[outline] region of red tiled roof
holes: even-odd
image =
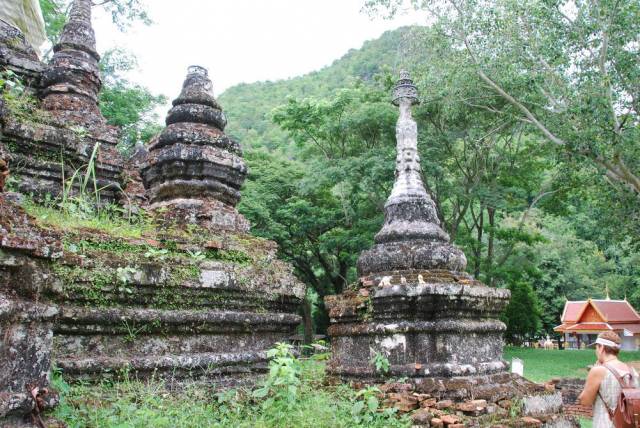
[[[591,323],[580,323],[569,326],[564,330],[568,331],[603,331],[612,330],[612,327],[607,323],[600,323],[595,322]]]
[[[563,331],[568,327],[569,327],[574,324],[571,323],[569,324],[564,323],[562,324],[557,326],[552,330],[561,332]]]
[[[566,301],[565,306],[561,319],[562,322],[576,322],[584,307],[587,302],[585,301]]]
[[[640,316],[626,300],[589,300],[600,314],[604,317],[607,322],[620,323],[640,323]],[[575,323],[582,314],[589,301],[566,301],[561,320],[564,323]]]
[[[640,317],[629,303],[625,300],[591,300],[592,303],[608,322],[640,322]]]

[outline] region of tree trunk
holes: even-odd
[[[494,249],[495,215],[495,207],[487,207],[488,218],[490,227],[489,232],[487,252],[486,271],[486,279],[487,285],[492,286],[494,281],[493,268]]]
[[[477,230],[477,244],[475,252],[474,275],[476,279],[479,279],[480,274],[481,270],[482,242],[483,234],[484,212],[484,208],[481,204],[479,218],[476,224]]]
[[[303,320],[304,332],[304,345],[310,345],[313,341],[313,331],[312,308],[311,303],[306,295],[302,303]]]

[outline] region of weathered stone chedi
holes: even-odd
[[[219,386],[254,381],[267,369],[266,351],[277,342],[287,340],[300,322],[298,310],[305,288],[293,275],[291,266],[277,259],[275,243],[248,235],[249,224],[235,209],[246,172],[239,145],[223,134],[226,118],[212,94],[212,86],[205,69],[193,66],[167,118],[167,127],[147,148],[139,150],[132,164],[142,172],[133,171],[134,181],[141,175],[148,194],[139,200],[150,200],[158,224],[141,228],[135,238],[114,228],[107,232],[66,224],[64,230],[42,225],[12,201],[21,199],[18,194],[0,195],[0,363],[0,424],[55,403],[45,392],[52,362],[69,378],[102,379],[132,372],[141,377],[163,377],[172,385],[195,379]],[[0,158],[9,164],[12,189],[42,197],[60,194],[63,180],[87,162],[98,142],[100,146],[95,178],[105,200],[117,200],[122,186],[122,160],[115,149],[117,130],[107,125],[97,106],[100,82],[94,36],[90,24],[90,0],[74,0],[69,19],[49,65],[41,64],[18,30],[0,23],[0,70],[12,70],[24,83],[30,111],[22,111],[22,98],[11,98],[5,92],[0,99]],[[0,165],[2,180],[6,173],[6,163]]]
[[[393,189],[385,205],[385,220],[382,229],[375,237],[375,247],[362,253],[358,261],[359,282],[363,289],[326,298],[332,323],[329,329],[333,353],[329,368],[332,373],[349,378],[375,378],[377,374],[371,360],[378,353],[388,358],[392,375],[428,380],[433,378],[497,373],[505,371],[506,365],[502,358],[502,333],[506,326],[497,318],[508,302],[509,290],[486,287],[465,273],[466,260],[464,254],[449,242],[449,237],[441,228],[434,203],[426,191],[421,178],[420,162],[417,150],[417,126],[411,115],[411,106],[418,102],[416,87],[404,73],[394,89],[393,102],[400,107],[400,116],[396,127],[397,145],[396,176]],[[469,391],[457,390],[462,396]]]
[[[167,116],[167,126],[149,146],[146,159],[141,161],[141,173],[156,218],[161,222],[155,235],[141,241],[82,233],[67,238],[73,254],[68,254],[55,269],[58,278],[46,291],[62,307],[54,332],[55,363],[69,376],[94,377],[124,369],[135,371],[140,376],[160,376],[172,379],[204,378],[224,384],[253,379],[255,373],[266,369],[266,350],[279,341],[286,341],[300,321],[297,310],[305,289],[292,275],[291,267],[276,259],[276,244],[247,235],[248,223],[234,208],[240,197],[239,190],[246,173],[239,146],[221,133],[227,120],[212,94],[206,70],[191,66],[182,92]]]
[[[247,172],[239,144],[228,137],[223,132],[227,122],[221,107],[213,96],[212,83],[208,77],[206,68],[191,66],[180,94],[173,102],[173,107],[169,112],[166,119],[167,126],[155,141],[148,147],[149,153],[147,161],[141,168],[144,185],[148,190],[152,209],[167,214],[160,216],[172,222],[197,224],[215,230],[249,231],[249,223],[234,209],[240,198],[240,188],[246,176]]]
[[[91,0],[77,0],[72,3],[69,20],[62,30],[59,42],[54,47],[54,55],[49,65],[42,65],[33,49],[28,45],[19,31],[0,20],[0,63],[4,68],[14,71],[28,85],[23,93],[0,105],[2,111],[0,115],[1,151],[8,152],[13,177],[17,179],[17,190],[42,198],[59,195],[62,191],[62,183],[72,177],[76,170],[84,171],[97,145],[95,164],[96,184],[104,201],[115,200],[124,161],[115,147],[118,141],[118,129],[107,124],[98,107],[98,95],[101,85],[94,33],[91,24]],[[71,186],[77,189],[80,185],[79,180]]]

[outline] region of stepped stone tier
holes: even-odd
[[[275,243],[243,234],[214,234],[196,226],[185,232],[179,231],[148,234],[144,239],[130,239],[85,231],[67,232],[65,254],[53,268],[55,279],[44,285],[43,294],[60,309],[54,328],[53,347],[55,364],[68,376],[88,379],[116,375],[125,370],[136,372],[138,377],[156,376],[179,381],[186,378],[209,379],[220,385],[254,379],[256,374],[266,369],[266,351],[278,341],[286,341],[301,321],[297,311],[305,289],[291,273],[291,267],[276,259]]]
[[[180,94],[174,101],[166,119],[166,128],[148,147],[148,159],[141,167],[143,182],[150,199],[150,208],[156,211],[166,224],[197,224],[215,230],[248,231],[249,225],[245,218],[239,214],[235,208],[240,198],[240,188],[247,174],[247,170],[239,144],[228,137],[223,132],[227,122],[224,112],[214,97],[212,83],[205,68],[193,65],[189,69]]]
[[[118,129],[107,124],[98,107],[98,95],[101,85],[99,74],[99,57],[95,48],[95,39],[91,23],[91,0],[73,0],[68,23],[64,27],[59,41],[54,47],[54,54],[50,64],[42,64],[35,53],[18,30],[0,21],[0,70],[10,70],[26,85],[24,93],[2,99],[0,122],[0,151],[8,152],[8,160],[18,190],[42,198],[61,194],[63,181],[69,179],[79,168],[83,174],[95,147],[99,143],[95,167],[97,188],[101,190],[101,198],[105,201],[115,200],[120,187],[119,183],[123,160],[116,148],[118,140]],[[79,180],[74,185],[77,191],[80,185]]]
[[[38,81],[45,65],[40,62],[37,54],[31,45],[26,41],[22,32],[4,21],[0,19],[0,64],[3,64],[5,68],[14,72],[20,75],[30,83],[34,83]]]

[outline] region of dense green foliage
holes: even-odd
[[[393,80],[386,67],[400,63],[411,69],[421,93],[422,105],[413,110],[420,130],[419,146],[426,183],[437,204],[441,220],[455,243],[463,248],[468,258],[468,271],[491,286],[512,288],[515,299],[503,317],[509,324],[508,339],[515,342],[551,332],[558,321],[566,299],[602,298],[607,284],[614,299],[628,297],[636,306],[640,301],[637,282],[639,208],[633,191],[610,176],[589,156],[571,151],[572,144],[554,144],[507,100],[495,94],[468,61],[467,52],[445,35],[442,29],[448,23],[442,18],[434,28],[401,28],[367,44],[318,72],[286,81],[239,85],[220,95],[228,109],[234,134],[242,137],[250,169],[240,208],[254,224],[253,232],[279,242],[281,256],[292,262],[301,278],[311,287],[316,327],[322,331],[326,325],[321,301],[316,298],[340,291],[356,279],[355,260],[362,249],[368,248],[382,221],[382,207],[392,183],[395,151],[394,128],[397,111],[387,102]],[[522,70],[510,68],[508,54],[496,57],[491,69],[505,73],[499,78],[524,95],[540,88],[517,80]],[[628,117],[619,145],[628,145],[637,120]],[[583,127],[560,117],[553,124]],[[601,127],[592,116],[579,120]],[[378,58],[377,68],[368,61]],[[541,30],[552,24],[540,22]]]
[[[366,42],[362,49],[354,49],[328,67],[306,75],[285,80],[261,82],[233,86],[220,95],[219,99],[229,119],[229,124],[226,131],[241,141],[245,148],[256,147],[271,150],[287,151],[290,141],[286,132],[273,123],[271,113],[273,109],[285,103],[288,99],[301,100],[305,98],[315,98],[320,99],[334,95],[341,90],[350,86],[353,81],[360,79],[370,80],[383,70],[396,64],[399,57],[399,51],[405,43],[405,38],[409,31],[407,27],[386,33],[378,39]]]
[[[131,82],[125,78],[123,74],[136,68],[137,64],[135,57],[120,48],[106,52],[103,56],[100,65],[104,86],[100,93],[100,108],[103,114],[110,124],[121,128],[120,147],[123,152],[128,153],[135,147],[136,143],[145,143],[163,129],[156,111],[157,107],[166,104],[166,97],[162,95],[153,95],[147,88]]]

